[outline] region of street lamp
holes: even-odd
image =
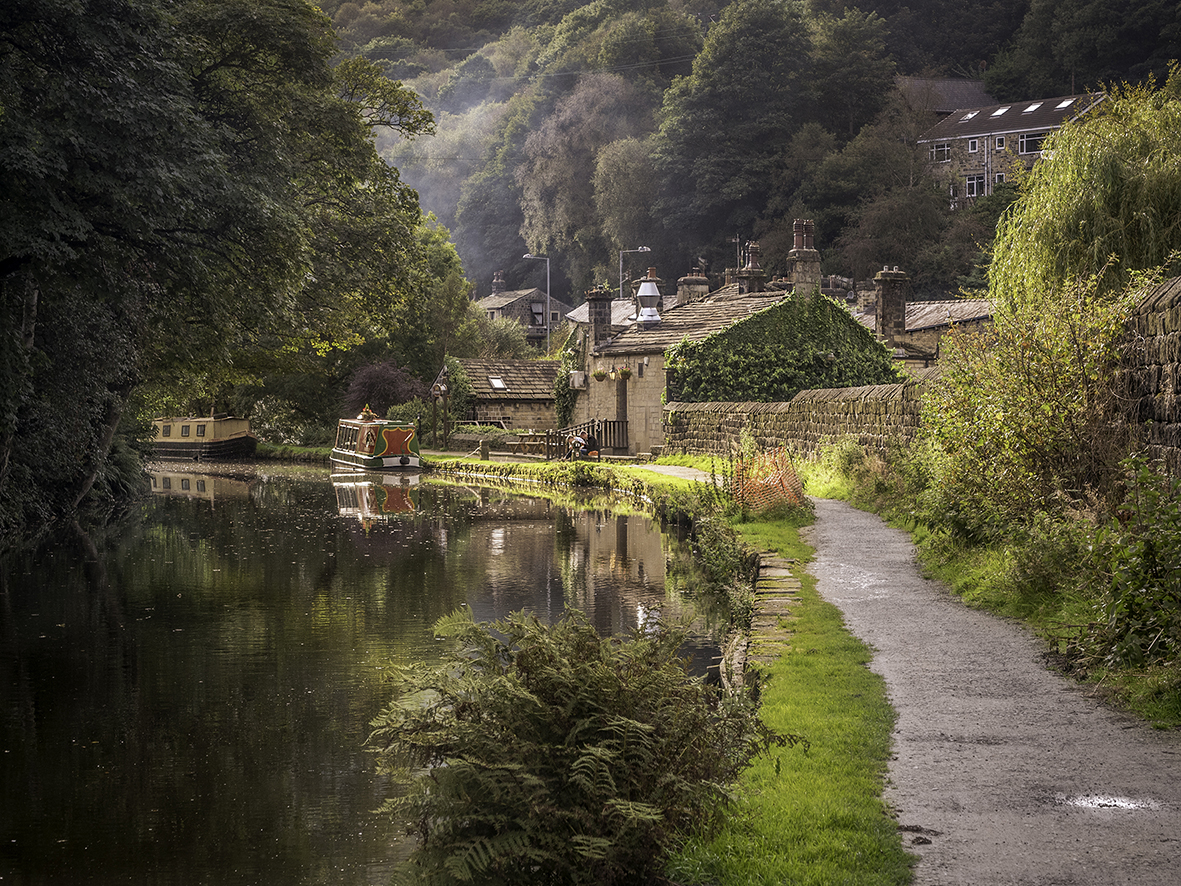
[[[623,256],[628,253],[647,253],[651,251],[648,247],[642,246],[635,249],[627,249],[619,251],[619,298],[623,298],[624,294],[623,289]]]
[[[548,256],[536,256],[528,253],[523,256],[523,259],[536,260],[544,260],[546,263],[546,315],[545,319],[546,337],[546,354],[548,355],[550,348],[550,329],[551,321],[550,298],[550,260]]]

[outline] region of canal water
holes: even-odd
[[[462,606],[485,621],[525,608],[552,622],[570,607],[583,610],[602,633],[624,633],[654,615],[682,616],[680,599],[665,566],[684,557],[678,543],[645,518],[568,507],[494,488],[435,482],[334,483],[326,470],[257,468],[228,476],[163,471],[153,474],[154,495],[118,526],[99,533],[67,532],[36,550],[0,562],[0,884],[150,884],[154,886],[339,884],[353,886],[388,883],[392,863],[408,851],[397,824],[373,813],[387,793],[364,746],[370,721],[390,698],[389,667],[438,660],[433,622]]]

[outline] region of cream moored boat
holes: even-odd
[[[257,438],[251,434],[249,420],[235,417],[223,413],[204,417],[161,417],[153,420],[154,439],[153,443],[154,455],[158,458],[168,460],[233,459],[253,456],[257,446]]]
[[[367,406],[356,419],[339,419],[335,445],[330,454],[331,462],[364,470],[380,471],[390,469],[420,468],[421,460],[416,429],[413,423],[381,419]]]

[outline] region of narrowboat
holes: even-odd
[[[367,407],[354,419],[339,419],[335,444],[330,455],[330,460],[334,463],[363,470],[380,471],[391,469],[416,469],[421,467],[420,453],[416,429],[413,423],[381,419]]]
[[[153,420],[154,437],[153,444],[155,457],[164,460],[221,460],[253,457],[257,447],[257,438],[251,433],[249,420],[235,417],[223,413],[205,417],[160,417]]]

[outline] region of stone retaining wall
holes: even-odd
[[[671,453],[703,453],[729,456],[740,443],[744,432],[748,433],[757,447],[766,449],[784,445],[795,455],[810,457],[819,447],[848,436],[867,448],[884,449],[892,443],[912,441],[918,426],[921,385],[938,370],[923,370],[904,383],[850,388],[802,391],[790,401],[777,403],[669,403],[664,410],[665,451]]]
[[[1181,476],[1181,278],[1174,278],[1153,289],[1143,298],[1129,323],[1129,334],[1124,353],[1124,362],[1119,373],[1119,388],[1129,420],[1141,429],[1141,441],[1150,457],[1163,463],[1172,476]]]

